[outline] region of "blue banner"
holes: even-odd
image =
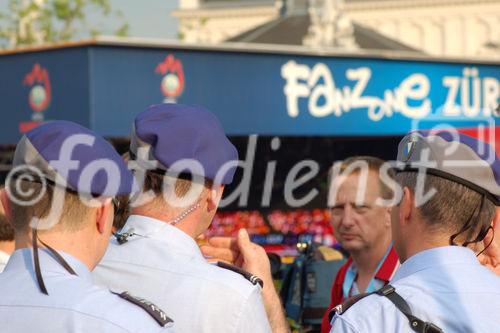
[[[497,119],[493,112],[499,103],[500,89],[500,64],[485,64],[357,57],[344,57],[207,50],[192,50],[181,48],[97,45],[82,46],[16,54],[0,55],[0,82],[3,116],[0,134],[0,143],[15,143],[19,138],[21,133],[42,121],[53,119],[67,119],[76,121],[109,137],[124,137],[129,135],[134,116],[150,105],[165,102],[205,105],[218,116],[229,135],[295,135],[372,136],[401,135],[413,128],[428,128],[445,123],[462,127],[495,123]]]

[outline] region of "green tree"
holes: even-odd
[[[113,15],[123,18],[121,13],[112,11],[109,0],[9,0],[8,11],[0,13],[0,46],[12,48],[25,45],[37,45],[54,42],[67,41],[74,39],[76,37],[83,37],[86,35],[95,36],[101,33],[100,29],[95,27],[89,27],[86,18],[86,14],[90,12],[95,12],[105,17]],[[128,34],[128,24],[124,23],[116,30],[115,35],[124,36]]]

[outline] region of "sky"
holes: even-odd
[[[178,5],[178,0],[109,0],[114,14],[105,17],[90,6],[88,7],[86,19],[88,26],[93,27],[98,27],[102,35],[113,35],[116,30],[126,21],[129,25],[129,36],[136,37],[163,38],[173,39],[177,38],[177,20],[170,15],[173,10],[177,9]],[[0,0],[0,12],[6,13],[10,0]],[[115,13],[119,11],[123,13],[122,19]],[[80,38],[85,36],[76,36]]]

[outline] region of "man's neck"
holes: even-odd
[[[147,207],[142,206],[140,207],[134,208],[131,212],[132,215],[136,215],[149,217],[166,223],[176,218],[178,216],[172,216],[172,214],[167,214],[160,210],[156,209],[152,209]],[[196,236],[196,232],[195,228],[197,219],[198,219],[197,212],[192,212],[178,223],[174,226],[179,229],[194,239]]]
[[[57,251],[62,251],[72,256],[80,261],[88,267],[92,271],[97,264],[97,260],[93,256],[94,252],[91,245],[84,236],[80,237],[76,236],[69,237],[67,233],[52,232],[48,233],[46,232],[38,235],[38,238]],[[32,242],[31,232],[29,233],[16,233],[15,240],[15,249],[32,248],[33,243]],[[38,247],[43,248],[44,247],[39,240]]]
[[[1,251],[10,255],[15,249],[15,245],[14,241],[0,241],[0,251]]]
[[[445,231],[441,230],[438,228],[429,228],[428,222],[417,217],[413,217],[413,218],[405,229],[401,231],[399,238],[400,240],[396,246],[399,259],[402,264],[409,258],[420,252],[438,247],[449,246],[450,235]]]
[[[405,252],[402,256],[398,254],[401,263],[405,262],[409,258],[420,252],[434,248],[446,246],[450,246],[448,237],[437,237],[434,235],[427,235],[427,237],[416,238],[405,243]]]
[[[374,247],[367,250],[356,252],[352,252],[351,255],[352,259],[356,266],[359,275],[364,277],[369,276],[374,276],[376,272],[377,267],[387,251],[390,244],[390,239],[388,238],[382,242],[378,242]]]

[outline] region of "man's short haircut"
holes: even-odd
[[[155,197],[153,201],[155,205],[168,205],[164,198],[163,193],[164,189],[163,184],[165,177],[170,177],[158,172],[152,171],[146,171],[144,180],[143,189],[144,193],[151,191],[154,193]],[[117,201],[119,202],[119,206],[115,213],[115,217],[113,223],[113,225],[116,230],[120,230],[125,225],[127,220],[130,215],[134,199],[130,200],[128,196],[117,196]],[[171,177],[172,182],[175,180],[174,190],[175,194],[178,198],[184,198],[191,188],[193,181],[184,177],[176,177],[178,178]],[[204,185],[206,189],[212,188],[213,184],[211,180],[204,178]]]
[[[427,193],[431,188],[437,191],[431,199],[417,207],[422,217],[429,227],[435,230],[442,230],[450,233],[450,245],[456,245],[454,240],[458,237],[463,240],[463,245],[477,242],[482,240],[481,234],[485,232],[489,227],[495,213],[495,206],[492,201],[481,194],[463,185],[441,177],[425,174],[424,193]],[[407,187],[414,193],[417,186],[418,172],[402,172],[397,174],[396,179],[401,187]]]
[[[161,196],[163,193],[163,183],[165,175],[152,171],[147,171],[145,176],[144,185],[144,191],[146,192],[150,190],[157,196]],[[182,177],[176,177],[175,180],[174,190],[177,197],[182,198],[187,194],[193,184],[192,180]],[[210,188],[213,186],[213,182],[205,177],[204,180],[204,185],[206,188]]]
[[[381,169],[386,162],[387,162],[379,158],[372,156],[353,156],[341,161],[340,173],[344,172],[349,166],[357,162],[364,162],[368,167],[369,171],[374,171],[380,174]],[[393,190],[379,178],[379,184],[380,194],[382,198],[387,200],[392,198],[394,194]],[[388,176],[392,179],[394,179],[395,175],[394,169],[392,167],[387,170]],[[329,172],[328,179],[328,187],[331,187],[332,178],[332,174],[333,168],[331,168]],[[357,174],[361,171],[359,168],[355,168],[350,174]]]
[[[13,220],[12,222],[16,232],[26,231],[33,217],[44,218],[48,216],[50,212],[54,195],[54,185],[46,184],[46,191],[37,202],[29,205],[23,205],[22,202],[17,203],[13,200],[10,200],[11,211]],[[87,218],[91,208],[85,204],[76,192],[64,191],[64,204],[60,218],[55,227],[59,226],[68,231],[75,231],[80,230],[83,226],[83,221]],[[28,181],[19,181],[20,192],[15,186],[9,186],[10,193],[16,198],[24,198],[25,203],[33,199],[38,197],[44,187],[41,183]],[[24,196],[27,192],[32,194],[28,197]]]
[[[0,213],[0,241],[13,241],[14,239],[14,229],[7,219],[5,215]]]

